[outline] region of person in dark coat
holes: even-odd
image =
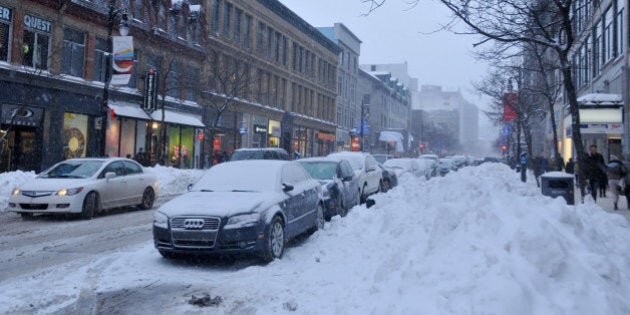
[[[606,178],[606,169],[605,162],[602,155],[597,152],[597,146],[593,144],[589,147],[589,151],[585,158],[584,172],[590,189],[590,192],[594,200],[596,200],[600,186],[599,182]]]
[[[572,158],[570,159],[569,159],[565,166],[565,172],[568,174],[573,174],[575,173],[574,166],[575,164]]]

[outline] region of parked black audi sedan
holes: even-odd
[[[245,160],[215,165],[206,172],[199,181],[191,187],[190,191],[164,204],[155,212],[153,224],[154,244],[161,255],[167,258],[174,258],[183,254],[220,254],[245,252],[259,254],[264,260],[269,261],[282,257],[285,247],[286,241],[305,232],[324,228],[324,208],[320,183],[309,176],[303,167],[296,162],[275,160]]]

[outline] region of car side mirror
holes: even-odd
[[[294,188],[294,186],[289,184],[284,183],[282,184],[283,186],[283,191],[286,192],[292,191]]]
[[[105,178],[107,179],[111,179],[116,177],[116,173],[114,172],[108,172],[105,174]]]
[[[191,192],[190,191],[192,190],[193,186],[193,184],[189,184],[187,187],[187,191]]]

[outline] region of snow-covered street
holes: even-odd
[[[98,217],[90,221],[43,218],[23,221],[15,214],[1,213],[0,254],[0,314],[87,314],[174,314],[188,313],[244,314],[630,314],[630,262],[629,221],[622,216],[609,213],[589,200],[576,206],[568,206],[563,200],[544,197],[532,181],[522,184],[519,175],[504,165],[492,163],[464,169],[429,181],[404,176],[399,186],[387,193],[374,196],[377,205],[368,209],[363,206],[354,207],[345,218],[334,217],[324,229],[290,244],[282,259],[265,265],[252,258],[202,261],[174,261],[165,259],[154,249],[151,233],[152,212],[165,200],[184,191],[189,182],[201,175],[200,171],[182,171],[169,168],[153,168],[160,181],[160,198],[153,210],[124,212]],[[0,209],[6,208],[6,198],[15,182],[29,179],[29,173],[0,173]],[[207,296],[206,306],[193,305],[190,299]]]

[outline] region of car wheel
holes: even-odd
[[[341,216],[339,217],[344,217],[347,215],[348,211],[343,200],[344,199],[342,195],[340,193],[338,196],[337,209],[337,213]]]
[[[391,185],[389,180],[385,179],[382,181],[381,182],[381,192],[386,192],[391,189]]]
[[[316,211],[316,215],[315,228],[314,226],[315,231],[324,229],[325,222],[324,213],[324,209],[321,203],[319,204],[318,205]]]
[[[272,221],[268,228],[266,235],[266,240],[265,249],[263,253],[263,258],[266,262],[270,262],[277,258],[279,260],[282,256],[284,251],[285,243],[284,226],[282,221],[279,216],[275,216]]]
[[[84,200],[81,214],[81,218],[85,220],[91,220],[94,215],[97,211],[98,207],[98,197],[96,193],[95,192],[91,192],[86,195],[86,196]]]
[[[368,195],[366,193],[367,186],[366,183],[363,187],[362,191],[361,189],[360,202],[361,204],[365,203],[366,198],[367,200]]]
[[[142,202],[138,207],[143,210],[151,209],[153,206],[155,199],[155,194],[152,188],[146,188],[143,193],[142,198]]]

